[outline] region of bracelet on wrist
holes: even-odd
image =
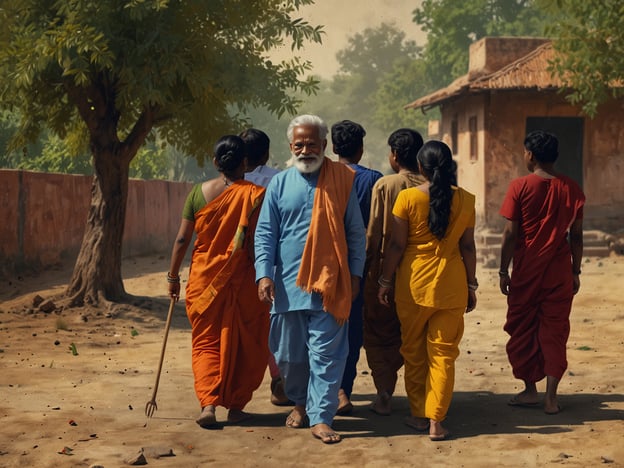
[[[508,271],[504,270],[500,270],[499,273],[499,277],[506,278],[504,277],[509,277],[509,275]]]
[[[468,289],[472,291],[476,291],[477,290],[479,286],[478,282],[474,281],[476,282],[469,282],[468,285]]]
[[[380,276],[378,280],[378,284],[380,287],[387,288],[391,287],[393,283],[392,280],[388,280]]]
[[[174,276],[172,275],[168,272],[167,275],[167,281],[170,283],[180,283],[180,279],[179,275]]]

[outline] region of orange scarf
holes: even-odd
[[[350,313],[351,303],[351,276],[348,263],[348,250],[344,222],[344,218],[354,179],[354,172],[345,165],[331,160],[325,157],[320,173],[315,193],[311,222],[296,283],[298,287],[309,293],[316,292],[323,296],[323,308],[337,319],[347,319]]]

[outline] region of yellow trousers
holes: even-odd
[[[440,309],[425,307],[409,302],[397,301],[397,312],[401,325],[402,344],[401,349],[405,365],[405,385],[412,415],[440,421],[445,419],[451,402],[455,375],[455,361],[459,354],[459,343],[463,334],[465,308],[457,309]]]

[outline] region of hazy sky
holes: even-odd
[[[313,62],[314,68],[313,73],[328,79],[338,71],[338,64],[335,56],[337,51],[346,46],[348,38],[368,27],[375,27],[384,22],[393,23],[405,32],[407,39],[415,40],[420,45],[424,44],[426,37],[412,21],[412,11],[421,4],[421,0],[316,0],[314,5],[307,6],[299,10],[299,15],[314,25],[323,25],[325,33],[322,44],[307,44],[305,50],[297,52],[298,55]],[[274,54],[276,59],[282,59],[291,54],[290,47],[286,47]]]

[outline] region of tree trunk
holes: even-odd
[[[82,244],[66,294],[70,299],[70,306],[89,304],[97,305],[101,300],[119,302],[127,298],[121,275],[122,238],[123,238],[128,190],[129,158],[116,153],[114,149],[120,146],[113,144],[105,146],[105,149],[92,147],[95,170],[95,174],[91,194],[91,202]]]
[[[121,273],[122,242],[123,238],[128,190],[129,165],[152,128],[158,106],[146,105],[124,141],[119,140],[117,130],[120,114],[115,105],[116,90],[115,81],[104,72],[96,76],[91,86],[77,87],[69,80],[65,82],[69,98],[76,106],[88,129],[95,173],[91,196],[91,203],[81,247],[66,294],[70,299],[69,306],[80,306],[86,303],[96,305],[101,302],[120,302],[128,298],[124,288]]]

